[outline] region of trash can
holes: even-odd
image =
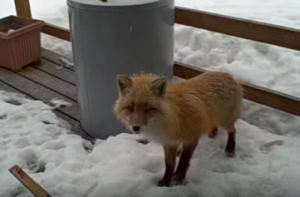
[[[81,126],[87,133],[96,138],[104,139],[124,132],[128,132],[112,113],[113,106],[118,96],[116,78],[117,74],[125,74],[129,75],[140,72],[150,72],[163,75],[171,80],[173,73],[174,11],[174,0],[108,0],[106,3],[98,0],[68,0],[69,19],[75,70],[77,78],[78,98]]]

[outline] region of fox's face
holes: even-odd
[[[137,75],[130,78],[124,75],[118,75],[117,78],[118,89],[119,97],[114,107],[114,113],[132,132],[137,133],[142,133],[146,131],[150,130],[155,127],[159,120],[160,116],[163,112],[162,104],[164,99],[165,94],[167,85],[167,80],[165,77],[161,77],[154,75],[144,74],[140,74],[142,75]]]

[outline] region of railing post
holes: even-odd
[[[30,1],[28,0],[14,0],[15,4],[16,11],[17,15],[18,16],[26,18],[32,18],[30,6]]]

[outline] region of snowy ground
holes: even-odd
[[[163,150],[155,144],[143,145],[136,142],[133,135],[123,134],[116,137],[111,137],[105,141],[99,140],[93,145],[76,135],[70,133],[65,124],[52,113],[51,108],[39,101],[28,100],[12,93],[0,91],[0,177],[0,196],[10,197],[8,196],[31,197],[28,191],[6,170],[15,164],[22,166],[28,173],[54,196],[75,197],[121,196],[136,197],[140,196],[151,197],[168,196],[172,197],[193,196],[212,196],[216,197],[229,196],[249,197],[254,196],[275,197],[279,196],[296,197],[300,192],[298,185],[300,178],[300,171],[298,170],[300,145],[299,143],[300,137],[276,135],[260,129],[240,119],[237,123],[237,154],[235,158],[227,158],[223,152],[226,139],[226,133],[222,132],[213,140],[206,137],[201,140],[198,148],[195,153],[188,176],[188,186],[179,186],[171,188],[159,188],[154,185],[162,175],[164,168]],[[261,145],[276,140],[283,140],[283,146],[274,146],[270,150],[260,149]]]
[[[188,174],[189,182],[187,186],[180,186],[172,188],[157,188],[154,184],[163,174],[163,153],[160,147],[154,144],[145,145],[137,144],[134,139],[135,136],[123,134],[116,137],[112,137],[105,141],[98,140],[94,146],[75,135],[71,134],[65,122],[59,119],[51,112],[51,108],[38,101],[33,101],[5,92],[0,92],[0,196],[32,196],[6,170],[14,164],[23,165],[25,170],[55,196],[93,197],[100,196],[144,196],[148,197],[161,196],[193,196],[213,197],[234,196],[245,197],[259,196],[266,197],[271,196],[298,197],[300,192],[298,184],[300,180],[299,162],[300,141],[300,119],[284,113],[246,101],[242,117],[237,123],[238,132],[237,139],[237,156],[232,159],[227,159],[223,151],[226,136],[222,134],[213,140],[206,138],[202,139],[192,161],[192,165]],[[294,95],[300,97],[300,53],[290,50],[177,25],[175,29],[175,59],[195,66],[213,70],[224,70],[245,81]],[[243,1],[233,0],[224,1],[220,0],[199,1],[195,0],[177,0],[176,5],[193,8],[281,25],[300,29],[300,2],[295,0],[247,0]],[[65,0],[30,0],[32,8],[33,16],[63,27],[68,28],[67,8]],[[48,36],[43,35],[43,46],[72,58],[70,43]],[[0,17],[15,13],[12,0],[0,0]],[[274,146],[269,152],[261,151],[259,146],[274,140],[283,140],[283,146]],[[10,102],[12,100],[18,100],[21,105],[15,105],[19,102]]]

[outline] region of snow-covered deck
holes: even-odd
[[[79,118],[77,98],[77,91],[74,68],[72,64],[63,57],[46,49],[43,49],[41,62],[39,63],[29,65],[20,71],[16,72],[0,67],[0,90],[5,90],[11,92],[23,93],[29,98],[40,100],[46,103],[50,103],[53,98],[65,101],[71,104],[71,105],[60,107],[55,110],[56,115],[70,123],[73,131],[74,131],[85,138],[90,139],[91,137],[87,136],[82,130],[79,125]]]

